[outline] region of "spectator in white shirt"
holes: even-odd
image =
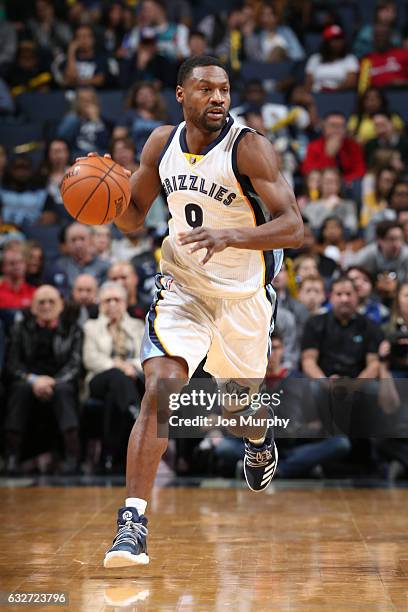
[[[306,65],[306,84],[310,90],[314,92],[327,91],[338,91],[352,89],[356,87],[359,70],[359,63],[356,57],[348,52],[343,30],[337,25],[333,25],[325,28],[323,32],[323,40],[320,52],[312,55],[309,59]]]

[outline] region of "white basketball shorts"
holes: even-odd
[[[183,358],[188,363],[188,373],[190,378],[202,360],[207,356],[204,369],[217,379],[264,379],[270,347],[270,338],[273,328],[273,319],[276,297],[273,287],[260,288],[251,298],[229,299],[193,295],[180,286],[169,276],[158,274],[156,278],[156,295],[146,319],[146,325],[141,352],[141,363],[152,357],[166,356],[175,356]]]

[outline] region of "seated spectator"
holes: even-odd
[[[160,53],[157,38],[155,31],[151,29],[143,29],[140,33],[140,40],[139,44],[132,55],[121,62],[120,69],[120,84],[121,88],[126,89],[130,88],[135,82],[152,82],[155,86],[175,88],[177,77],[177,63]]]
[[[376,228],[376,241],[364,247],[358,252],[354,254],[351,260],[351,265],[365,268],[370,275],[376,279],[376,284],[377,292],[381,290],[386,292],[395,290],[397,280],[400,282],[404,281],[408,273],[408,247],[405,243],[402,227],[395,221],[381,221]]]
[[[373,119],[374,115],[380,113],[389,113],[388,106],[388,102],[384,91],[375,87],[369,87],[359,98],[356,113],[351,116],[347,125],[348,132],[351,137],[356,139],[359,143],[363,144],[377,136],[376,128]],[[391,118],[392,124],[396,132],[402,132],[404,128],[404,123],[400,116],[396,113],[391,113]]]
[[[99,285],[105,280],[106,274],[109,267],[109,262],[95,255],[93,249],[90,227],[76,223],[72,223],[66,230],[65,244],[66,254],[59,258],[52,266],[47,275],[51,282],[55,286],[66,296],[70,293],[77,277],[81,274],[89,274],[94,275]]]
[[[157,272],[157,263],[154,251],[154,245],[152,236],[148,234],[146,230],[143,230],[124,237],[118,240],[113,240],[112,245],[112,259],[114,262],[119,261],[130,261],[138,277],[138,299],[147,306],[150,306],[153,296],[155,285],[155,276]]]
[[[408,181],[405,179],[400,179],[396,178],[389,196],[389,205],[383,208],[371,216],[369,224],[365,227],[364,236],[367,243],[372,242],[375,238],[376,228],[379,223],[383,221],[398,221],[400,214],[408,210]]]
[[[239,74],[242,62],[247,56],[251,58],[251,51],[249,47],[250,36],[253,35],[255,28],[255,17],[253,7],[233,7],[228,13],[222,10],[218,13],[208,15],[202,19],[198,25],[198,30],[205,35],[209,48],[210,54],[216,56],[227,65],[231,67],[232,76]],[[257,46],[256,39],[252,39],[252,43],[255,48],[257,53]]]
[[[10,242],[3,250],[2,267],[2,276],[0,282],[0,308],[10,310],[21,310],[30,306],[35,291],[35,287],[27,283],[26,279],[27,269],[26,259],[25,259],[22,244]]]
[[[63,55],[57,57],[53,64],[52,68],[55,81],[61,86],[66,87],[90,87],[101,88],[109,84],[110,70],[108,62],[105,56],[96,50],[95,38],[92,27],[83,23],[76,28],[73,40],[69,45],[66,57]]]
[[[112,235],[111,228],[107,225],[102,225],[98,226],[94,226],[91,228],[92,236],[92,242],[95,254],[102,259],[107,260],[110,264],[111,255],[111,251]]]
[[[322,312],[322,308],[326,299],[324,281],[320,275],[312,275],[304,277],[300,282],[298,289],[298,300],[307,310],[310,315],[318,314]]]
[[[294,315],[291,311],[284,307],[278,307],[276,317],[275,325],[274,329],[281,337],[285,346],[283,362],[284,367],[293,370],[298,369],[300,350],[300,335],[296,325],[296,320]]]
[[[374,219],[378,214],[389,206],[390,198],[397,176],[395,169],[390,166],[379,167],[375,172],[367,173],[364,177],[362,183],[362,204],[360,216],[360,225],[365,229],[373,218]],[[373,238],[374,234],[367,240],[368,241]]]
[[[312,55],[308,60],[305,68],[306,76],[306,85],[312,92],[350,90],[356,88],[359,69],[359,62],[355,56],[349,53],[343,30],[337,25],[329,25],[323,31],[323,41],[319,52]]]
[[[375,375],[376,370],[372,364],[377,364],[376,359],[369,358],[370,352],[377,356],[378,339],[382,336],[378,326],[368,320],[365,316],[358,314],[358,297],[355,285],[351,278],[341,275],[333,281],[330,302],[331,309],[327,312],[310,318],[307,323],[302,344],[302,363],[304,372],[312,378],[322,378],[336,375],[340,376],[357,377],[368,368]],[[361,333],[356,337],[349,340],[358,329]],[[349,352],[352,345],[353,351]]]
[[[303,214],[303,210],[309,203],[317,201],[320,197],[321,193],[321,172],[318,170],[313,170],[305,176],[303,183],[303,190],[301,194],[297,197],[298,204]]]
[[[9,71],[10,67],[13,63],[15,58],[17,47],[17,33],[13,23],[6,20],[5,16],[0,18],[0,77],[4,77]]]
[[[322,170],[329,167],[337,168],[342,174],[346,183],[348,184],[357,179],[362,178],[365,172],[365,164],[363,150],[359,144],[346,136],[346,121],[343,114],[336,112],[330,112],[325,117],[323,123],[323,133],[322,137],[311,142],[308,146],[306,156],[302,165],[302,170],[303,174],[307,174],[314,170]]]
[[[318,275],[319,271],[318,270],[317,257],[312,254],[305,254],[301,255],[295,259],[293,267],[297,284],[299,285],[301,281],[305,278],[309,276],[313,276]]]
[[[404,281],[399,286],[393,305],[391,319],[389,323],[384,328],[385,335],[388,342],[386,349],[386,354],[388,365],[394,378],[408,378],[408,282]]]
[[[126,31],[124,24],[124,8],[122,3],[118,0],[114,0],[105,5],[103,11],[101,18],[103,45],[104,50],[107,55],[120,57],[120,50],[122,47]]]
[[[36,290],[31,307],[31,315],[24,318],[16,327],[12,335],[10,351],[8,358],[8,374],[12,382],[9,394],[5,425],[6,439],[6,470],[10,473],[17,472],[22,449],[23,436],[26,432],[30,417],[38,420],[39,402],[51,403],[59,431],[63,434],[66,458],[63,468],[64,473],[74,473],[78,470],[80,453],[77,385],[81,361],[81,330],[75,325],[66,328],[62,318],[63,304],[58,292],[53,286],[43,285]]]
[[[179,60],[187,58],[189,54],[188,43],[188,37],[189,31],[187,26],[182,23],[169,22],[166,11],[166,4],[158,0],[143,0],[140,10],[139,16],[139,20],[142,26],[152,28],[156,34],[159,52],[171,60]]]
[[[27,29],[30,35],[39,48],[46,52],[50,58],[54,57],[59,53],[64,52],[68,46],[72,37],[72,33],[68,24],[56,18],[54,4],[51,0],[36,0],[35,5],[35,16],[29,19],[27,25]]]
[[[408,207],[406,210],[402,210],[398,212],[397,217],[397,221],[401,226],[403,228],[404,238],[406,243],[408,243]]]
[[[296,35],[290,27],[279,24],[279,17],[273,2],[264,2],[260,9],[260,26],[259,31],[254,34],[254,42],[247,41],[246,48],[249,59],[254,60],[274,63],[286,60],[301,61],[305,58],[305,53]]]
[[[393,47],[401,47],[402,39],[397,27],[397,6],[394,0],[378,0],[375,11],[374,24],[379,23],[391,28],[391,43]],[[358,33],[353,45],[353,51],[359,59],[374,51],[374,25],[365,23]]]
[[[16,59],[14,64],[10,67],[6,77],[6,80],[14,97],[30,91],[48,91],[52,84],[52,76],[49,65],[48,59],[42,56],[34,42],[29,40],[22,40],[18,46]]]
[[[400,154],[402,163],[407,167],[408,161],[408,138],[394,128],[391,115],[384,112],[382,113],[377,113],[373,116],[373,120],[377,136],[374,138],[366,142],[364,149],[365,153],[365,157],[368,165],[372,165],[375,152],[380,148],[397,150]]]
[[[147,140],[154,129],[164,124],[166,114],[163,100],[153,84],[149,82],[141,82],[134,85],[130,90],[127,103],[127,111],[120,126],[117,126],[114,133],[115,137],[130,135],[135,145],[137,158],[139,158],[142,150]]]
[[[372,86],[380,88],[385,87],[406,87],[408,83],[408,49],[393,46],[392,39],[392,31],[388,25],[377,23],[374,27],[374,35],[373,33],[374,47],[373,51],[362,58],[360,74],[359,89],[364,90],[367,86]]]
[[[29,284],[35,287],[37,287],[44,284],[44,269],[45,261],[44,252],[40,243],[33,241],[27,241],[24,245],[24,253],[26,261],[27,270],[26,279]]]
[[[58,137],[66,141],[70,149],[72,158],[80,156],[86,156],[89,152],[94,151],[102,155],[108,150],[110,141],[112,124],[107,120],[101,116],[99,100],[96,92],[90,88],[84,88],[77,91],[73,111],[65,116],[59,126],[57,131]]]
[[[208,44],[207,39],[204,33],[197,30],[192,30],[189,34],[188,44],[189,46],[189,57],[194,57],[207,54]]]
[[[321,184],[321,191],[320,198],[306,205],[303,210],[303,215],[309,220],[311,228],[316,231],[320,229],[324,221],[329,217],[338,217],[342,222],[349,235],[354,235],[358,228],[357,207],[355,202],[351,200],[343,198],[341,194],[342,186],[340,172],[335,168],[327,168],[322,171]]]
[[[262,83],[256,79],[246,84],[241,104],[230,111],[234,119],[251,127],[248,115],[261,114],[261,130],[275,146],[276,150],[284,156],[290,154],[294,159],[294,169],[302,159],[311,136],[314,132],[310,124],[311,120],[308,112],[303,106],[304,98],[299,98],[302,104],[293,104],[288,105],[266,102],[266,91]]]
[[[128,170],[132,173],[136,171],[139,167],[139,165],[136,161],[135,156],[135,147],[134,143],[132,139],[128,137],[119,137],[113,139],[110,150],[111,155],[113,160]]]
[[[83,361],[87,373],[86,380],[89,385],[90,398],[103,400],[103,409],[98,418],[102,426],[103,452],[103,460],[106,468],[110,469],[119,452],[123,436],[123,424],[130,406],[140,407],[141,396],[138,384],[142,377],[142,369],[139,356],[144,329],[143,322],[132,318],[126,313],[126,292],[120,284],[109,281],[102,285],[99,293],[100,313],[96,320],[88,320],[84,327],[84,342]]]
[[[108,279],[113,282],[120,284],[126,290],[127,300],[127,312],[131,317],[141,319],[143,320],[150,305],[139,301],[138,295],[138,277],[131,263],[124,261],[118,261],[111,266],[108,271]]]
[[[331,286],[331,281],[334,275],[338,270],[338,265],[333,258],[327,256],[320,252],[321,248],[317,243],[317,239],[306,218],[304,218],[304,241],[303,246],[299,249],[286,251],[287,260],[295,275],[295,264],[296,260],[302,261],[304,256],[311,257],[316,263],[319,274],[324,278],[327,290]],[[302,273],[302,276],[315,273],[315,266],[309,263],[306,267],[305,274]],[[298,262],[296,268],[298,268]]]
[[[98,315],[98,286],[95,278],[90,274],[80,274],[75,280],[72,290],[71,296],[72,302],[72,306],[76,307],[77,319],[78,324],[82,329],[87,319],[96,319]]]
[[[71,219],[63,205],[62,197],[60,191],[60,186],[63,178],[70,164],[70,152],[68,143],[64,139],[55,138],[47,143],[43,161],[40,168],[40,173],[44,178],[48,194],[48,198],[45,211],[44,216],[51,223],[57,223],[58,221]]]
[[[309,315],[305,307],[300,304],[299,300],[292,296],[289,290],[289,280],[287,266],[284,260],[279,272],[273,280],[272,284],[277,296],[278,303],[278,307],[282,306],[294,314],[297,328],[302,327]]]
[[[337,262],[342,268],[349,257],[349,255],[361,248],[362,244],[361,238],[347,242],[343,222],[339,217],[327,217],[324,221],[319,234],[319,243],[318,248],[321,253]]]
[[[27,155],[17,155],[10,162],[5,174],[3,184],[0,190],[0,214],[3,221],[17,226],[21,226],[25,223],[29,224],[42,223],[46,223],[50,220],[47,216],[46,211],[50,204],[42,179],[36,173],[31,158]]]
[[[352,266],[347,269],[346,276],[353,282],[358,298],[358,312],[378,324],[382,325],[388,320],[390,313],[388,308],[374,297],[374,285],[372,277],[364,268],[356,266]]]

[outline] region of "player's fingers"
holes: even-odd
[[[206,254],[203,259],[200,263],[201,265],[205,265],[210,259],[214,253],[214,252],[213,248],[208,248]]]
[[[107,158],[111,159],[111,155],[109,153],[105,153],[103,157],[106,158]]]
[[[189,249],[188,253],[191,254],[203,248],[209,248],[210,246],[210,242],[207,240],[203,240],[198,242],[193,246],[193,247]]]
[[[87,157],[95,157],[100,155],[96,152],[89,152],[87,155]]]

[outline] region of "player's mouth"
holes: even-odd
[[[217,121],[225,117],[225,110],[221,108],[220,109],[214,108],[212,109],[211,109],[206,112],[206,116],[212,120],[216,120]]]

